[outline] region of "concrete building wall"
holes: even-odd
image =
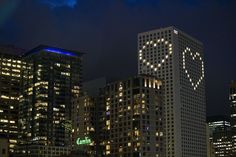
[[[207,155],[206,136],[206,128],[205,124],[206,114],[205,89],[204,58],[202,43],[183,32],[174,27],[168,27],[141,33],[138,34],[138,70],[139,74],[148,74],[153,75],[163,80],[165,100],[165,137],[166,137],[165,141],[166,157],[203,157]]]

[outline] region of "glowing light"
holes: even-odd
[[[54,48],[46,48],[43,50],[50,52],[64,55],[71,56],[77,56],[77,55],[70,52],[62,51],[58,49]]]
[[[91,139],[89,137],[85,137],[85,139],[81,140],[83,139],[79,138],[76,140],[76,144],[79,145],[88,145],[92,143]]]
[[[175,32],[173,33],[178,34],[178,31],[176,30],[173,31]]]
[[[165,61],[169,58],[172,53],[172,44],[168,43],[170,42],[168,41],[163,38],[159,39],[157,39],[155,43],[155,41],[148,41],[145,43],[146,44],[141,47],[143,48],[139,50],[139,56],[141,56],[143,57],[139,57],[139,60],[143,62],[145,64],[147,65],[145,66],[150,66],[152,70],[153,68],[155,72],[156,70],[157,72],[157,69],[161,67],[161,65],[165,63]],[[156,47],[158,43],[162,43],[163,45],[167,46],[169,51],[164,57],[164,58],[161,59],[161,63],[156,64],[158,65],[153,64],[145,59],[143,55],[142,54],[142,52],[146,49],[146,45],[150,45],[151,46]]]
[[[194,89],[195,90],[197,89],[199,85],[202,81],[204,77],[204,63],[199,53],[197,52],[193,53],[190,48],[186,47],[186,48],[183,52],[183,67],[184,71],[188,78],[190,82]],[[198,59],[199,59],[199,60],[201,63],[201,74],[200,78],[196,81],[196,83],[193,82],[193,78],[191,78],[191,77],[186,66],[186,53],[189,53],[191,57],[193,60]]]

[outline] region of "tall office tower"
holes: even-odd
[[[209,131],[209,142],[213,144],[214,154],[215,157],[219,157],[223,156],[227,157],[231,157],[232,142],[231,137],[231,126],[229,120],[229,118],[225,116],[211,116],[213,117],[208,117],[207,120]]]
[[[17,135],[18,131],[17,130],[18,112],[18,108],[20,92],[21,69],[22,63],[20,59],[17,55],[23,51],[24,50],[20,49],[10,46],[0,46],[0,138],[2,137],[8,139],[9,146],[9,150],[8,148],[10,154],[14,152],[15,145],[17,144]]]
[[[236,156],[236,82],[232,81],[230,85],[229,97],[230,103],[230,120],[231,124],[232,136],[232,152],[233,156]]]
[[[22,75],[23,79],[22,84],[22,96],[20,97],[19,116],[19,139],[20,145],[19,150],[19,154],[26,153],[21,156],[35,156],[33,155],[42,156],[58,156],[61,154],[66,154],[70,153],[71,146],[72,122],[72,100],[77,97],[79,97],[81,86],[81,76],[82,68],[81,64],[82,58],[82,54],[78,52],[47,46],[39,46],[23,55],[23,61],[27,63],[22,67]]]
[[[80,97],[73,100],[73,110],[72,114],[73,134],[72,133],[73,139],[73,154],[76,155],[82,155],[88,157],[101,156],[102,154],[102,149],[100,145],[100,142],[103,136],[100,130],[102,130],[100,125],[98,125],[102,123],[99,122],[101,116],[104,111],[103,107],[101,110],[102,105],[101,104],[105,101],[100,101],[100,94],[99,90],[105,87],[106,83],[106,79],[104,78],[99,78],[94,80],[83,82],[83,90],[80,95]]]
[[[105,111],[103,117],[104,122],[105,120],[104,133],[105,137],[103,143],[105,148],[104,152],[107,157],[113,156],[132,157],[142,156],[143,157],[163,157],[163,131],[162,122],[163,124],[162,115],[163,111],[162,110],[162,85],[161,81],[153,77],[147,76],[138,76],[136,77],[128,78],[128,79],[107,84],[104,89]]]
[[[95,144],[95,156],[102,156],[104,148],[103,144],[102,146],[101,143],[102,139],[104,139],[104,136],[102,131],[105,125],[104,125],[103,115],[105,110],[104,99],[103,94],[104,94],[103,90],[106,85],[106,78],[102,77],[103,78],[99,78],[85,82],[83,84],[83,90],[86,94],[93,104],[94,110],[93,108],[94,114],[92,114],[92,120],[94,124],[93,125],[95,129],[95,136],[93,136],[93,137]]]
[[[74,149],[78,151],[79,152],[86,154],[87,157],[92,157],[96,156],[96,146],[95,125],[95,100],[94,98],[89,96],[85,93],[73,101],[74,107],[73,111],[74,113],[73,127],[74,129],[74,139],[73,141],[74,145]]]
[[[164,81],[163,82],[165,93],[165,137],[166,157],[203,157],[207,155],[206,136],[206,117],[205,88],[203,52],[203,47],[202,43],[190,36],[174,27],[167,27],[138,34],[138,70],[139,74],[151,74]]]

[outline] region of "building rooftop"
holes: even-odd
[[[27,52],[22,55],[22,57],[23,57],[36,53],[43,51],[51,53],[54,53],[62,55],[70,56],[75,57],[75,56],[79,57],[83,55],[85,53],[83,53],[73,50],[64,49],[50,46],[44,45],[40,45]]]
[[[194,37],[177,28],[174,26],[166,26],[168,27],[163,27],[159,28],[146,31],[138,33],[138,36],[148,33],[154,33],[158,31],[158,32],[161,31],[170,30],[174,30],[178,32],[180,32],[184,35],[193,40],[196,42],[197,42],[202,45],[203,45],[203,43]]]
[[[232,80],[230,84],[231,89],[232,88],[236,88],[236,81]]]

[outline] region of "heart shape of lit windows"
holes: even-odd
[[[143,45],[142,49],[139,50],[139,60],[147,66],[154,70],[154,71],[158,71],[156,70],[161,67],[164,62],[169,58],[172,53],[172,44],[168,42],[168,41],[163,38],[161,39],[159,39],[154,42],[155,41],[149,41],[145,43],[147,44]],[[159,44],[163,44],[167,46],[168,48],[168,52],[161,60],[157,65],[151,63],[151,62],[144,58],[143,53],[143,51],[148,47],[146,46],[150,45],[154,47],[157,47],[158,45]]]
[[[184,71],[188,78],[191,84],[195,91],[197,89],[199,85],[202,81],[204,77],[204,63],[202,58],[200,54],[200,53],[197,52],[193,53],[190,48],[186,47],[184,51],[183,52],[183,67]],[[199,79],[194,82],[193,79],[189,73],[188,68],[186,66],[186,54],[189,53],[191,58],[191,59],[195,61],[197,58],[200,61],[201,65],[201,75]]]

